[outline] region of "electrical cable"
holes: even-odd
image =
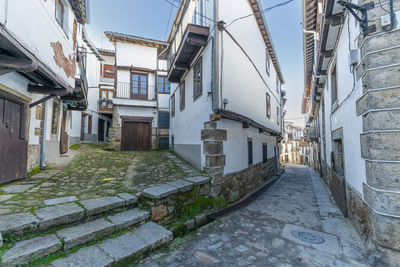
[[[387,32],[393,30],[394,26],[395,28],[396,20],[396,16],[393,9],[393,0],[389,0],[389,5],[390,11],[386,10],[382,5],[381,0],[379,0],[379,4],[382,10],[383,10],[389,14],[390,16],[390,26],[382,26],[382,29]]]
[[[168,22],[166,26],[164,37],[165,40],[167,37],[168,30],[172,14],[172,12],[174,7],[172,4],[171,7],[169,15]]]

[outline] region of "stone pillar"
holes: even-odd
[[[364,201],[369,205],[371,215],[373,239],[380,246],[400,251],[400,125],[400,47],[400,30],[384,32],[380,24],[380,17],[387,14],[381,9],[377,0],[376,0],[375,7],[368,11],[368,16],[377,19],[370,21],[370,26],[376,26],[376,32],[371,33],[365,37],[361,36],[359,42],[359,48],[362,61],[357,70],[357,79],[361,79],[363,87],[363,95],[357,102],[357,115],[363,117],[363,132],[360,137],[361,143],[361,153],[366,163],[366,182],[363,186]],[[389,10],[387,2],[384,7]],[[394,5],[397,10],[400,6]]]
[[[120,117],[116,106],[114,104],[113,110],[113,114],[111,126],[109,129],[109,142],[111,142],[115,148],[119,150],[120,149],[121,141],[121,126],[118,121]]]
[[[223,152],[223,141],[227,141],[227,130],[217,129],[217,123],[213,121],[211,122],[206,122],[204,125],[204,130],[201,131],[201,139],[203,142],[203,153],[205,157],[205,171],[212,177],[211,184],[216,187],[223,182],[225,161],[225,156]]]

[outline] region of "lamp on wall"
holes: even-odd
[[[227,103],[228,105],[228,100],[229,99],[225,98],[223,100],[224,111],[226,108]]]

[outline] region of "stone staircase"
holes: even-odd
[[[39,209],[35,211],[0,216],[0,232],[6,240],[18,238],[22,239],[11,246],[6,241],[4,245],[6,249],[1,256],[0,266],[2,267],[26,265],[32,261],[41,259],[56,253],[64,257],[49,263],[49,266],[107,266],[111,264],[122,264],[135,261],[154,249],[172,240],[172,233],[161,226],[149,221],[149,212],[136,208],[136,197],[126,193],[111,197],[106,197],[58,204]],[[2,242],[0,234],[0,247]]]

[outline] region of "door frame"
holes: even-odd
[[[27,114],[28,103],[29,102],[24,99],[6,91],[4,91],[0,86],[0,97],[4,98],[9,101],[12,102],[16,103],[22,106],[21,119],[20,117],[21,124],[19,138],[21,140],[27,140],[27,130],[26,132],[28,122],[27,119],[28,119]]]
[[[142,100],[148,100],[149,90],[149,73],[145,72],[142,73],[140,72],[131,71],[130,74],[130,97],[131,99]],[[132,88],[133,90],[133,77],[132,77],[134,74],[139,75],[138,86],[140,85],[141,85],[141,81],[140,76],[146,76],[146,95],[144,95],[140,94],[140,92],[141,86],[140,88],[138,87],[138,93],[136,98],[134,93],[133,95]]]
[[[125,143],[123,134],[125,127],[125,122],[135,122],[148,123],[150,127],[149,145],[148,143],[148,145],[151,149],[152,145],[152,122],[154,118],[152,117],[138,117],[124,116],[120,116],[121,120],[121,143],[120,147],[122,152]]]

